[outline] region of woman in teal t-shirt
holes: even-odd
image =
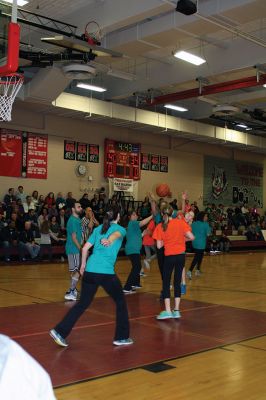
[[[123,240],[126,234],[126,230],[118,224],[120,217],[120,213],[118,207],[108,211],[104,217],[103,224],[96,228],[88,239],[82,250],[82,261],[80,270],[80,274],[83,275],[82,283],[81,296],[78,302],[66,315],[63,319],[55,328],[50,331],[50,335],[58,345],[66,347],[68,345],[65,339],[70,333],[74,325],[80,317],[90,305],[96,293],[99,286],[102,286],[106,292],[110,295],[116,304],[116,328],[113,345],[128,345],[134,342],[129,336],[129,323],[127,307],[121,283],[115,273],[114,268],[117,256]],[[94,246],[92,255],[87,260],[89,249]]]
[[[129,275],[126,283],[123,290],[125,294],[133,293],[135,289],[141,288],[140,281],[140,272],[142,267],[141,262],[141,258],[140,254],[142,246],[142,232],[140,228],[148,224],[153,217],[152,214],[150,217],[146,218],[141,221],[138,221],[138,216],[136,212],[132,211],[129,216],[130,220],[127,228],[125,252],[127,256],[128,255],[132,265],[131,271]]]
[[[196,275],[199,276],[201,272],[200,269],[204,254],[206,246],[208,234],[209,236],[211,232],[210,224],[209,226],[208,221],[208,217],[207,213],[203,212],[199,212],[197,215],[197,221],[192,223],[192,232],[195,237],[192,243],[193,248],[195,254],[190,268],[187,273],[187,277],[192,280],[192,273],[195,266],[196,266]]]

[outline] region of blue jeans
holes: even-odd
[[[34,244],[27,242],[28,243],[20,242],[19,243],[20,251],[20,255],[23,251],[24,255],[26,253],[30,254],[31,258],[33,259],[37,257],[40,251],[40,246],[34,243]]]

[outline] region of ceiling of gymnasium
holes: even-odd
[[[186,16],[175,11],[177,0],[74,0],[30,0],[23,9],[75,25],[77,34],[82,34],[87,21],[96,20],[101,27],[104,35],[102,41],[102,46],[122,53],[124,57],[117,58],[105,57],[98,57],[90,63],[97,69],[97,75],[88,81],[104,87],[108,90],[100,95],[92,93],[93,97],[165,113],[164,103],[150,106],[146,103],[162,95],[181,92],[199,87],[199,77],[204,89],[210,85],[244,79],[258,76],[266,78],[266,0],[198,0],[198,13],[190,16]],[[170,103],[185,107],[189,110],[183,113],[167,110],[169,114],[223,127],[227,126],[242,131],[247,129],[235,126],[240,123],[252,128],[248,133],[266,137],[266,89],[262,85],[264,81],[258,85],[220,92],[202,97],[197,96],[180,98]],[[57,53],[64,50],[39,41],[42,36],[54,35],[32,26],[22,25],[22,40],[25,46],[29,43],[34,51]],[[207,62],[198,67],[173,57],[173,51],[186,50],[205,58]],[[214,105],[232,105],[239,108],[234,115],[213,115]],[[91,96],[90,92],[76,87],[76,81],[67,82],[66,91],[85,96]],[[133,74],[134,80],[128,80],[107,75],[109,69]],[[26,74],[33,84],[37,76],[38,68],[25,68]],[[53,64],[58,68],[62,67],[63,62]]]

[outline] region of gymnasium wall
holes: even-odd
[[[107,183],[103,176],[103,163],[104,139],[108,138],[117,140],[141,143],[143,152],[165,155],[169,157],[169,172],[165,173],[146,171],[141,171],[141,180],[138,187],[139,199],[143,198],[149,190],[154,190],[157,183],[169,183],[174,198],[179,198],[182,190],[188,190],[190,201],[197,200],[200,205],[202,204],[204,155],[208,155],[232,159],[264,163],[264,199],[266,199],[266,180],[265,160],[264,156],[214,145],[197,142],[181,138],[170,138],[167,133],[155,134],[96,123],[92,123],[88,120],[68,118],[64,117],[64,109],[61,116],[31,111],[26,108],[16,107],[13,116],[13,121],[8,124],[0,124],[1,127],[24,130],[29,132],[44,133],[48,134],[48,179],[46,180],[0,177],[1,182],[0,189],[0,199],[6,192],[8,187],[16,187],[21,184],[25,187],[25,192],[30,193],[35,189],[45,195],[50,191],[61,192],[73,191],[75,197],[79,198],[85,190],[92,194],[97,187],[104,186],[108,187]],[[93,178],[92,182],[88,182],[88,178],[80,178],[76,176],[75,167],[79,162],[64,160],[63,155],[63,144],[65,138],[88,143],[100,145],[100,164],[87,163],[89,174]]]

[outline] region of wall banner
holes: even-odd
[[[75,160],[76,150],[76,141],[64,140],[64,159],[67,160]]]
[[[27,138],[27,168],[26,177],[33,179],[47,179],[47,168],[48,146],[48,135],[37,135],[32,133],[28,133]]]
[[[204,159],[204,179],[203,196],[204,206],[208,203],[221,203],[227,206],[230,205],[239,205],[246,203],[251,206],[263,207],[263,165],[249,162],[205,156]]]
[[[14,131],[6,129],[1,129],[0,138],[0,176],[17,177],[21,177],[22,155],[22,137],[21,132]]]
[[[113,178],[113,190],[116,191],[133,192],[133,179],[115,178]]]

